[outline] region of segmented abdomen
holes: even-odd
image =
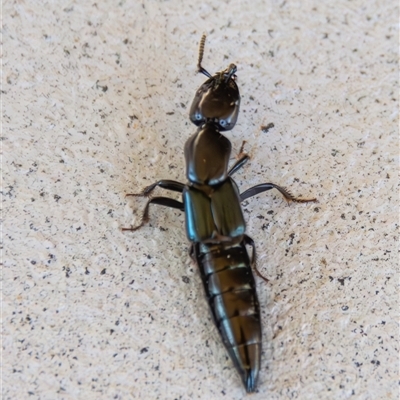
[[[224,343],[237,369],[248,392],[254,391],[260,367],[261,349],[261,324],[259,308],[254,279],[251,269],[249,257],[245,246],[243,242],[237,244],[231,244],[222,243],[213,245],[203,244],[195,244],[195,255],[200,270],[206,294],[214,320]]]

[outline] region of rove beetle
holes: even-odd
[[[294,197],[289,191],[272,183],[263,183],[250,188],[241,193],[231,176],[248,161],[249,156],[241,151],[239,159],[229,170],[228,166],[231,155],[231,142],[220,133],[234,128],[238,117],[240,105],[240,95],[236,80],[237,65],[231,64],[224,70],[212,75],[201,66],[206,36],[201,37],[197,70],[208,78],[197,91],[191,106],[189,116],[191,121],[198,126],[197,132],[187,140],[184,150],[186,165],[186,184],[170,180],[160,180],[147,187],[140,193],[126,195],[149,197],[139,226],[131,228],[123,228],[124,231],[136,231],[149,220],[149,204],[156,204],[185,211],[186,235],[191,243],[190,255],[198,266],[213,319],[225,346],[241,378],[247,392],[253,392],[256,387],[261,361],[261,322],[259,305],[252,268],[261,276],[256,267],[256,254],[254,241],[245,233],[245,224],[241,204],[246,199],[271,189],[277,189],[288,202],[313,202],[317,199],[302,199]],[[182,193],[182,202],[166,197],[150,197],[151,192],[157,187]],[[251,247],[251,254],[247,251],[246,246]]]

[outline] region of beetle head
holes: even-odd
[[[238,116],[240,104],[240,97],[239,90],[235,81],[237,68],[235,64],[231,64],[223,71],[219,72],[212,76],[202,68],[199,71],[210,77],[207,81],[203,83],[197,91],[191,106],[189,115],[191,120],[195,125],[200,126],[206,123],[212,122],[217,126],[219,130],[224,131],[230,130],[235,126]]]

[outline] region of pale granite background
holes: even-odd
[[[181,213],[154,206],[151,210],[151,223],[137,233],[122,233],[119,228],[136,223],[145,201],[123,197],[162,177],[184,181],[183,145],[196,128],[188,120],[188,106],[204,77],[195,74],[198,42],[203,32],[208,33],[204,65],[212,73],[235,61],[243,105],[236,128],[227,134],[237,152],[243,139],[253,159],[234,177],[242,189],[267,181],[289,187],[296,194],[317,197],[320,203],[288,206],[278,193],[265,193],[244,203],[249,233],[257,244],[260,270],[271,279],[269,284],[257,279],[263,322],[263,358],[258,391],[248,399],[398,399],[398,183],[398,6],[390,1],[216,1],[212,2],[186,1],[3,1],[3,197],[4,205],[3,334],[2,399],[242,399],[247,396],[211,321],[196,266],[190,261]],[[260,125],[275,124],[268,132],[261,132]]]

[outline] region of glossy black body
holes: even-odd
[[[254,279],[251,268],[251,262],[243,239],[237,243],[229,242],[216,244],[201,244],[197,243],[194,247],[194,258],[199,268],[206,295],[214,321],[224,344],[241,378],[247,393],[255,390],[261,362],[261,322],[259,306]]]
[[[186,233],[191,245],[190,254],[198,266],[206,295],[214,321],[224,344],[241,378],[247,393],[255,390],[260,369],[261,357],[261,319],[252,267],[259,274],[256,267],[256,255],[254,242],[245,232],[245,223],[241,206],[243,200],[269,190],[276,189],[289,201],[304,202],[315,201],[315,199],[306,200],[295,198],[285,189],[272,183],[263,183],[248,189],[241,194],[232,176],[250,157],[243,153],[230,169],[228,164],[231,157],[232,144],[221,132],[228,131],[234,127],[237,121],[240,105],[240,95],[236,80],[236,65],[230,64],[227,69],[212,76],[201,66],[205,39],[204,35],[200,45],[200,52],[198,70],[209,78],[197,90],[188,115],[198,129],[186,142],[184,151],[186,163],[187,184],[169,180],[160,180],[149,186],[138,194],[128,194],[132,196],[149,196],[156,187],[182,193],[182,202],[166,197],[151,197],[147,202],[141,224],[133,228],[124,228],[123,230],[136,231],[149,219],[149,205],[156,204],[185,211]],[[250,246],[252,251],[248,253]]]
[[[254,392],[261,363],[261,319],[251,263],[245,244],[245,223],[242,212],[240,194],[234,181],[229,175],[228,163],[231,156],[231,142],[220,132],[232,129],[237,121],[240,103],[240,94],[234,78],[235,66],[231,64],[226,70],[211,77],[197,91],[190,110],[190,118],[200,129],[186,141],[185,148],[186,172],[188,183],[183,192],[183,202],[185,209],[187,237],[193,243],[192,256],[199,268],[207,298],[214,321],[224,344],[242,380],[247,392]]]

